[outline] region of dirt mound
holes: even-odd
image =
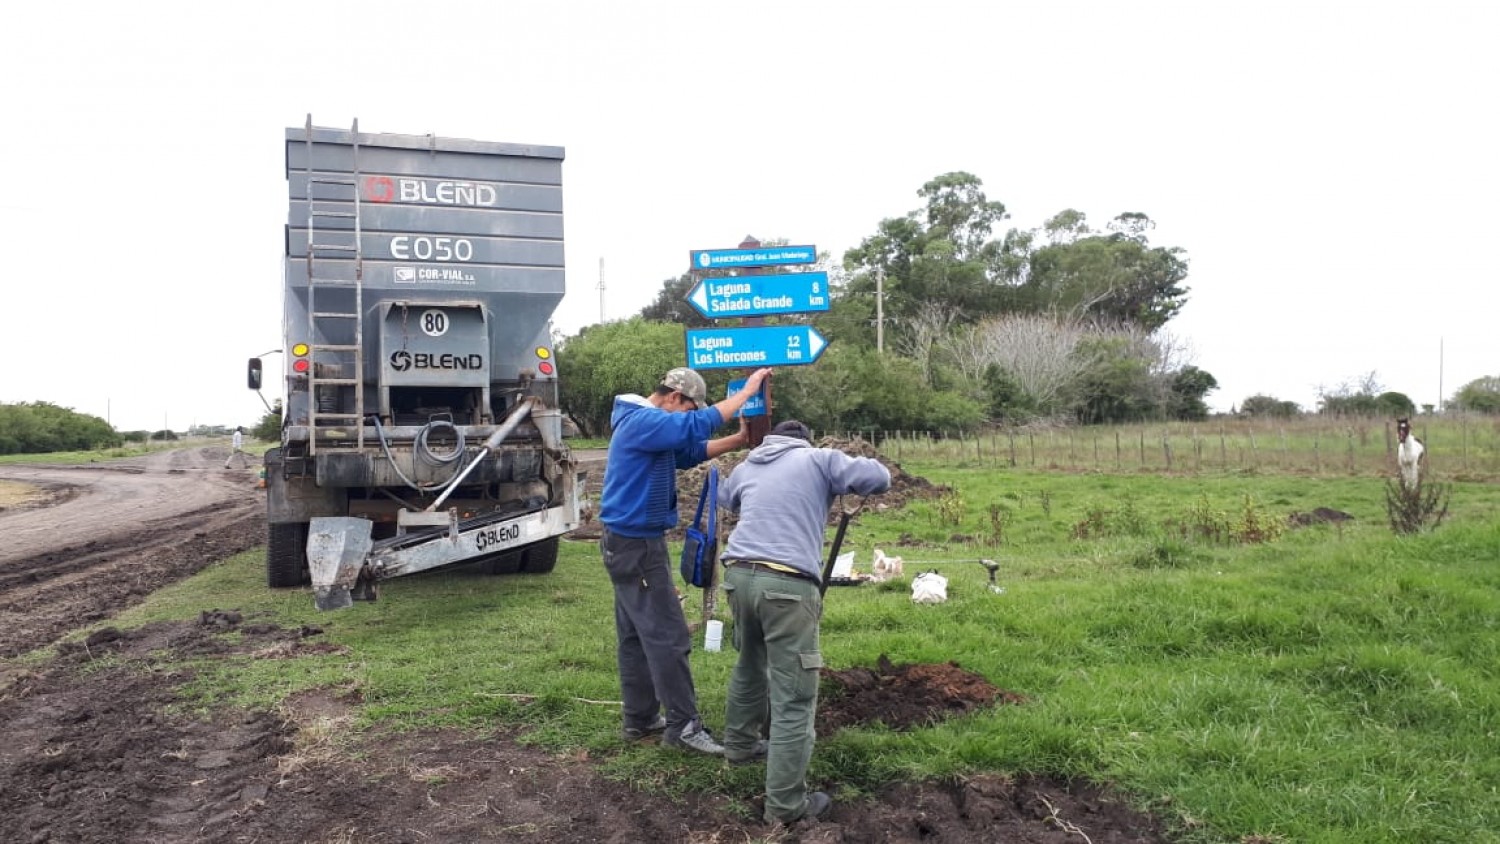
[[[1292,526],[1299,527],[1328,523],[1338,523],[1351,520],[1354,518],[1351,514],[1325,507],[1319,507],[1308,513],[1300,512],[1292,512],[1287,519]]]
[[[835,448],[847,454],[877,459],[891,472],[892,488],[883,494],[865,499],[864,509],[877,512],[906,506],[910,501],[937,498],[952,489],[906,472],[899,464],[891,461],[866,440],[857,437],[851,439],[824,437],[814,444],[820,447]],[[678,513],[685,524],[691,517],[702,489],[707,470],[707,463],[677,473]],[[584,463],[588,473],[587,488],[596,500],[602,486],[605,462]],[[591,521],[569,534],[570,539],[584,540],[599,538],[601,526],[597,521]],[[746,452],[737,452],[716,458],[722,475],[727,476],[744,458]],[[829,511],[828,522],[836,525],[841,515],[841,502],[836,501]],[[682,526],[666,534],[671,541],[682,540]],[[732,514],[722,514],[725,525],[732,527],[736,520]],[[857,498],[842,503],[851,506]]]
[[[899,464],[891,461],[866,440],[856,437],[851,439],[824,437],[813,444],[819,447],[832,448],[853,456],[875,459],[890,471],[892,480],[890,490],[880,495],[870,496],[865,500],[864,508],[875,512],[903,507],[911,501],[936,498],[952,490],[947,486],[934,484],[926,479],[906,472]],[[701,489],[707,465],[678,473],[679,508],[683,502],[696,501]],[[726,476],[744,459],[746,452],[738,453],[718,458],[722,473]],[[829,513],[828,522],[835,525],[838,521],[841,513],[840,502],[835,502]],[[853,500],[843,503],[852,506]],[[726,519],[732,524],[732,517]]]
[[[885,654],[881,654],[874,670],[860,667],[840,670],[823,669],[816,725],[818,735],[829,735],[846,726],[880,724],[890,729],[900,731],[920,727],[1000,702],[1018,704],[1026,700],[1022,695],[997,688],[980,676],[961,669],[957,663],[893,665]]]

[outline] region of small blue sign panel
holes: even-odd
[[[816,262],[816,248],[811,245],[795,246],[763,247],[744,249],[695,250],[690,253],[690,266],[696,269],[721,269],[786,265],[808,264]]]
[[[830,308],[827,272],[810,272],[700,280],[687,297],[687,301],[703,316],[714,319],[825,311]]]
[[[747,418],[766,415],[765,385],[763,383],[759,392],[744,403],[738,416]],[[744,387],[748,379],[738,379],[729,381],[726,398],[737,392]]]
[[[813,364],[827,346],[827,341],[812,326],[764,326],[753,327],[690,329],[685,332],[687,366],[696,369],[748,367],[752,368],[791,365]]]

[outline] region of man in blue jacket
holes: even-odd
[[[734,616],[733,641],[740,654],[728,690],[724,736],[725,755],[731,763],[749,763],[766,753],[766,821],[787,823],[824,816],[832,802],[826,793],[806,790],[806,775],[815,739],[814,722],[821,663],[819,624],[822,612],[821,561],[826,520],[835,496],[850,493],[870,496],[890,489],[890,471],[876,459],[851,456],[836,449],[813,447],[808,426],[793,419],[778,424],[719,487],[719,506],[740,513],[722,556],[728,567],[723,584]],[[758,742],[769,711],[769,743]]]
[[[757,393],[771,369],[760,369],[751,374],[740,391],[709,407],[704,379],[691,368],[671,369],[650,397],[629,394],[616,397],[611,419],[612,433],[600,502],[601,552],[614,589],[618,668],[621,680],[625,739],[632,740],[660,733],[665,744],[717,756],[723,751],[699,718],[689,662],[691,640],[672,574],[665,533],[678,524],[676,472],[748,445],[744,425],[735,434],[712,440],[708,437]]]

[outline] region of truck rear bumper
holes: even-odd
[[[554,507],[521,516],[471,527],[460,526],[455,530],[437,532],[430,538],[414,543],[411,535],[378,543],[369,554],[369,569],[377,580],[412,574],[522,547],[563,535],[578,527],[579,515],[576,508]]]

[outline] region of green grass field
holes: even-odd
[[[1387,524],[1381,478],[1240,472],[1204,474],[1052,472],[998,466],[984,455],[927,459],[906,455],[903,469],[954,488],[951,494],[895,511],[862,514],[845,541],[865,570],[875,546],[906,557],[906,577],[933,566],[951,578],[947,604],[914,606],[906,582],[831,590],[823,624],[825,659],[834,668],[873,664],[882,653],[898,663],[952,661],[1029,700],[910,732],[854,728],[820,740],[810,777],[847,800],[894,780],[989,771],[1043,773],[1112,782],[1169,822],[1178,841],[1211,842],[1473,842],[1500,839],[1500,485],[1449,479],[1449,519],[1434,531],[1396,537]],[[305,591],[267,591],[259,552],[238,555],[158,594],[113,623],[134,626],[155,619],[190,619],[206,608],[236,608],[258,621],[318,625],[348,652],[273,660],[217,657],[198,666],[191,706],[277,706],[299,691],[315,688],[357,693],[355,729],[519,725],[529,741],[560,750],[585,749],[607,773],[663,789],[706,788],[749,799],[761,789],[761,771],[620,745],[610,588],[592,543],[565,543],[557,572],[547,576],[490,577],[454,572],[389,581],[379,602],[320,615]],[[712,726],[720,722],[733,651],[692,654],[702,709]],[[1353,521],[1286,530],[1287,515],[1320,507],[1348,512]],[[1002,595],[989,592],[981,557],[998,560]]]

